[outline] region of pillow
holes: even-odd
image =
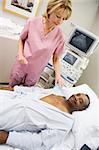
[[[88,145],[91,149],[96,149],[99,145],[99,101],[97,95],[95,93],[88,85],[85,84],[81,85],[80,85],[76,87],[68,88],[64,88],[64,92],[67,98],[73,94],[80,93],[78,92],[88,94],[90,98],[90,105],[86,110],[77,112],[74,112],[73,115],[75,119],[75,120],[72,131],[74,135],[75,139],[75,145],[74,149],[79,150],[84,144]]]
[[[93,101],[97,99],[97,96],[93,90],[86,84],[81,84],[83,85],[79,85],[75,87],[72,87],[68,88],[64,87],[63,89],[64,97],[65,95],[67,99],[72,95],[74,94],[81,93],[81,92],[89,95],[91,101]]]

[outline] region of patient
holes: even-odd
[[[63,139],[64,138],[61,138],[66,136],[66,131],[68,127],[67,126],[65,130],[65,127],[67,123],[65,118],[66,118],[65,114],[71,114],[75,111],[80,111],[84,110],[88,107],[90,103],[90,99],[88,95],[81,93],[77,93],[79,94],[72,95],[67,101],[65,97],[64,97],[51,94],[51,95],[44,97],[39,100],[30,100],[26,101],[22,99],[17,99],[16,101],[12,100],[9,103],[9,100],[5,100],[3,104],[0,100],[0,130],[2,130],[0,133],[0,144],[2,144],[6,143],[9,145],[19,148],[32,150],[37,148],[34,148],[38,146],[42,147],[45,141],[45,146],[48,141],[52,139],[52,143],[50,141],[51,147],[56,143]],[[46,150],[50,147],[49,146],[47,147],[46,145]],[[67,116],[71,121],[71,118],[67,115]],[[25,132],[21,132],[22,130],[27,131]],[[6,107],[2,106],[5,104]],[[9,111],[11,112],[9,114],[8,110]],[[37,122],[40,120],[40,123]],[[28,132],[28,131],[32,131],[33,132]],[[47,133],[47,137],[45,136]],[[55,116],[53,115],[58,114]],[[64,122],[60,122],[63,121],[64,119]],[[3,110],[4,107],[4,112]]]
[[[89,106],[89,101],[90,103],[89,98],[89,96],[85,94],[81,93],[77,93],[79,94],[72,95],[67,101],[65,97],[59,96],[52,94],[41,99],[39,99],[54,106],[61,110],[61,111],[66,112],[72,114],[73,111],[81,111],[85,109]]]

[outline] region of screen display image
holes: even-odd
[[[88,52],[95,41],[96,40],[92,37],[83,32],[80,31],[76,29],[71,38],[69,42],[69,44],[73,46],[73,47],[78,49],[80,51],[86,54]]]
[[[72,65],[76,62],[77,58],[68,52],[67,53],[63,59],[64,60],[68,63]]]

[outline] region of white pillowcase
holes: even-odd
[[[95,93],[88,85],[84,84],[76,87],[68,88],[64,88],[64,93],[66,93],[66,96],[67,98],[73,94],[79,93],[83,93],[88,94],[88,95],[90,98],[90,105],[86,110],[77,112],[74,112],[73,115],[75,119],[75,122],[72,130],[75,138],[75,148],[73,149],[78,150],[85,144],[86,144],[93,150],[95,150],[99,145],[99,100],[96,94]]]

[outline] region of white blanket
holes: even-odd
[[[40,130],[43,128],[50,128],[55,130],[57,129],[62,131],[65,136],[69,133],[73,125],[73,119],[72,115],[63,112],[58,109],[57,108],[46,103],[37,99],[37,94],[34,96],[36,92],[36,91],[35,90],[34,95],[31,91],[31,93],[22,93],[7,91],[0,91],[0,130],[4,130],[2,129],[9,130],[14,130],[18,131],[22,130],[37,131],[38,129]],[[39,99],[42,95],[43,96],[50,94],[52,92],[49,90],[45,92],[42,92],[42,93],[40,97],[38,96]],[[56,138],[53,140],[52,140],[53,142],[59,140],[59,137],[62,139],[62,135],[61,138],[59,135],[59,131],[58,130]],[[11,138],[12,141],[15,138]],[[11,142],[7,142],[10,144],[11,144]],[[46,137],[46,133],[45,131],[45,135]],[[48,143],[47,146],[48,148]],[[38,104],[39,102],[39,106]],[[42,137],[44,137],[43,135]],[[51,140],[50,138],[49,140]],[[44,139],[43,141],[45,141]],[[37,90],[38,91],[38,88]],[[38,93],[40,92],[37,92]],[[34,99],[36,100],[33,100]],[[25,143],[26,145],[26,142]]]
[[[23,130],[36,131],[44,128],[59,129],[67,131],[67,133],[70,131],[73,125],[73,118],[70,114],[63,112],[55,107],[47,103],[40,100],[35,99],[34,97],[35,91],[34,94],[30,93],[25,94],[21,94],[21,95],[17,93],[9,91],[9,92],[7,91],[3,92],[3,90],[0,94],[0,130],[4,130],[2,129],[9,130],[14,130],[18,131]],[[3,94],[4,92],[4,96]]]

